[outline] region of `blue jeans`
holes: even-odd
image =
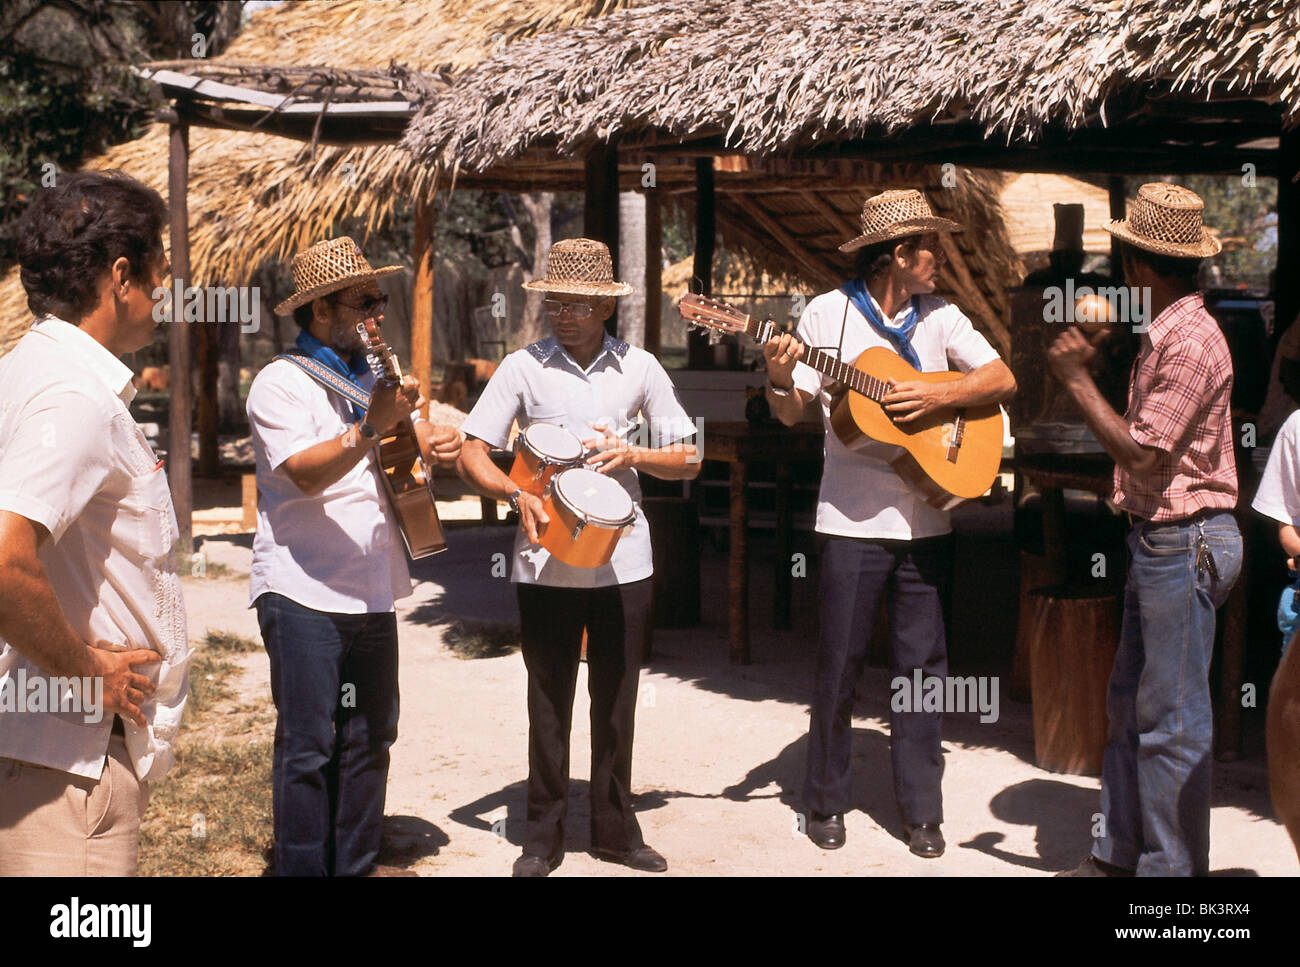
[[[1216,615],[1241,571],[1242,540],[1232,513],[1210,512],[1202,520],[1168,524],[1140,523],[1127,535],[1131,559],[1125,591],[1122,631],[1108,690],[1109,735],[1103,763],[1101,799],[1104,827],[1092,850],[1097,858],[1145,876],[1188,876],[1208,873],[1211,785],[1212,707],[1208,677],[1215,639]],[[1197,566],[1196,540],[1202,532],[1213,556],[1219,579]]]
[[[278,712],[273,755],[273,807],[275,870],[281,876],[360,876],[372,870],[380,847],[390,747],[396,738],[399,707],[396,618],[394,613],[340,614],[312,610],[276,593],[265,593],[255,601],[262,635],[270,659],[272,695]]]

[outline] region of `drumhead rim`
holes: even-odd
[[[572,432],[557,424],[542,422],[536,422],[530,424],[520,431],[521,445],[540,460],[558,465],[571,465],[575,467],[581,463],[584,451],[581,440]],[[570,458],[557,457],[552,454],[543,452],[529,440],[529,432],[535,427],[547,427],[565,434],[576,443],[576,455]]]
[[[580,519],[612,527],[625,526],[636,519],[636,503],[621,484],[606,475],[582,468],[571,468],[554,474],[551,481],[551,491],[555,500]],[[572,503],[561,490],[562,478],[576,470],[588,474],[593,474],[617,486],[629,502],[630,508],[628,514],[621,518],[609,518],[585,512]]]

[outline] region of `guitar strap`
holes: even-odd
[[[353,405],[356,418],[362,419],[370,404],[370,395],[355,384],[341,376],[312,357],[296,349],[287,349],[275,358],[284,359],[296,365],[327,389],[342,397]],[[357,407],[361,412],[356,412]]]

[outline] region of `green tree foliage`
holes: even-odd
[[[35,191],[58,171],[76,168],[84,158],[142,134],[159,100],[151,85],[131,73],[131,66],[154,60],[220,53],[239,29],[242,4],[236,0],[190,0],[180,3],[115,0],[6,0],[0,7],[0,266],[13,261],[12,223]],[[203,35],[197,47],[194,34]]]

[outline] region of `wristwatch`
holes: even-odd
[[[777,386],[769,380],[768,386],[775,396],[780,397],[786,397],[790,396],[794,388],[793,386],[785,388],[779,387]]]
[[[506,498],[509,505],[516,514],[520,513],[519,499],[522,492],[522,490],[518,488]]]

